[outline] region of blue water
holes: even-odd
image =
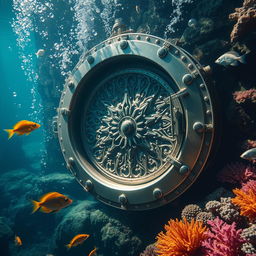
[[[151,12],[155,12],[155,19],[150,20],[150,33],[164,38],[171,37],[182,37],[184,30],[188,27],[187,23],[190,18],[201,18],[199,17],[190,17],[190,10],[196,1],[188,0],[180,1],[162,0],[148,1],[138,0],[134,1],[116,0],[46,0],[0,0],[0,112],[1,116],[0,127],[0,199],[1,203],[0,212],[0,256],[44,256],[87,255],[96,246],[98,250],[97,256],[136,256],[144,249],[146,245],[155,241],[155,237],[171,216],[177,217],[179,211],[185,204],[178,201],[171,205],[164,208],[150,211],[146,214],[126,212],[108,207],[86,194],[66,169],[60,150],[57,137],[52,133],[51,120],[55,115],[61,93],[65,80],[73,69],[82,53],[110,36],[112,27],[116,18],[122,17],[129,28],[131,17],[133,17],[132,25],[138,26],[146,22]],[[31,215],[32,205],[30,199],[36,200],[49,191],[57,191],[71,197],[74,202],[71,206],[55,214],[38,213]],[[2,129],[10,129],[19,120],[30,120],[41,124],[40,129],[34,131],[28,136],[15,136],[9,140],[7,133]],[[72,237],[79,233],[87,233],[92,236],[81,246],[68,251],[65,247]],[[14,234],[22,238],[23,244],[20,248],[14,245]],[[40,49],[45,49],[45,55],[37,58],[35,54]],[[136,13],[135,5],[140,5],[140,13]],[[187,45],[187,50],[192,50],[191,45]],[[160,29],[154,28],[159,23]],[[160,25],[159,16],[163,19]],[[215,60],[211,55],[210,60]],[[225,39],[230,35],[226,34]]]

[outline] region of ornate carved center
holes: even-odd
[[[120,131],[123,136],[127,137],[131,137],[135,135],[136,131],[136,125],[135,121],[131,118],[129,117],[125,117],[121,122],[120,127]]]
[[[172,100],[170,95],[174,93],[170,86],[160,78],[152,73],[139,70],[133,73],[118,73],[103,81],[97,88],[97,90],[91,98],[85,110],[84,127],[85,140],[83,142],[86,151],[93,164],[105,174],[112,177],[129,181],[130,179],[144,178],[161,171],[170,167],[170,159],[173,153],[179,150],[182,133],[178,131],[178,124],[181,120],[177,120],[177,116],[182,116],[182,109],[178,99]]]

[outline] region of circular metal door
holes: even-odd
[[[211,152],[215,135],[215,120],[212,102],[212,97],[201,73],[202,68],[187,52],[170,42],[154,36],[143,34],[132,33],[119,35],[108,39],[84,54],[66,82],[61,98],[57,119],[58,127],[58,135],[62,151],[68,168],[84,188],[98,199],[108,204],[119,208],[131,210],[142,210],[154,208],[165,204],[173,200],[186,190],[195,180],[203,169]]]

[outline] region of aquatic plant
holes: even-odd
[[[148,245],[145,249],[140,255],[141,256],[157,256],[156,249],[156,248],[154,244],[149,244],[151,245]]]
[[[237,184],[241,184],[246,182],[250,180],[251,179],[256,179],[256,169],[254,166],[243,164],[245,163],[238,162],[234,162],[236,163],[232,163],[228,164],[218,173],[217,178],[220,181],[226,183]]]
[[[250,221],[255,221],[256,219],[256,194],[254,190],[252,189],[250,189],[246,192],[245,192],[241,189],[234,189],[233,192],[236,196],[235,198],[232,198],[232,202],[240,208],[240,214],[243,216],[248,217]]]
[[[201,249],[201,241],[207,237],[207,234],[204,232],[208,229],[203,225],[203,223],[199,221],[195,221],[193,218],[191,222],[187,221],[185,217],[181,220],[175,219],[176,220],[171,219],[165,227],[164,226],[166,233],[160,232],[157,237],[156,247],[156,251],[159,256],[189,256],[196,255]]]
[[[218,217],[213,220],[208,221],[209,229],[206,233],[207,237],[203,242],[202,240],[202,245],[205,249],[204,256],[237,256],[244,255],[240,248],[245,241],[241,236],[242,229],[236,229],[236,223],[234,222],[230,225],[225,222]]]
[[[181,214],[182,219],[186,218],[189,221],[191,221],[193,218],[196,219],[196,217],[201,211],[202,213],[202,210],[198,205],[194,204],[190,204],[186,206],[185,207],[182,211]]]

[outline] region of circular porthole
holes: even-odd
[[[196,179],[203,169],[208,160],[215,141],[215,114],[212,96],[208,87],[201,73],[202,67],[186,51],[168,41],[150,35],[131,33],[110,38],[95,47],[83,55],[67,81],[61,97],[57,119],[58,135],[62,151],[68,167],[81,185],[98,199],[115,207],[131,210],[145,210],[161,206],[173,200],[185,191]]]

